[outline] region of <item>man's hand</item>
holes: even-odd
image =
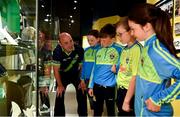
[[[147,99],[145,102],[146,105],[148,110],[152,111],[153,112],[159,112],[161,108],[161,106],[155,105],[152,101],[151,99]]]
[[[61,97],[63,92],[66,90],[65,89],[63,85],[59,86],[58,85],[56,92],[57,90],[57,97],[61,96],[59,97]]]
[[[79,83],[78,89],[81,89],[84,95],[84,91],[86,91],[87,87],[86,89],[86,84],[84,80],[81,80],[80,85]]]

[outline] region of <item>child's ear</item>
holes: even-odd
[[[150,32],[148,31],[152,30],[152,25],[150,23],[146,23],[145,27],[144,25],[143,28],[145,32]]]

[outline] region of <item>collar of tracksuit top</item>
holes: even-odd
[[[148,37],[145,41],[144,47],[148,46],[150,44],[157,39],[156,34],[151,35],[149,38]]]
[[[161,44],[154,33],[152,36],[145,41],[145,44],[142,53],[141,58],[141,62],[139,66],[138,77],[137,75],[136,82],[136,100],[135,104],[136,115],[139,116],[141,115],[158,116],[165,114],[170,113],[171,109],[170,102],[176,98],[180,93],[180,65],[179,61],[172,56],[167,49],[162,43]],[[152,113],[146,109],[145,110],[144,101],[148,99],[151,99],[153,103],[157,105],[161,105],[161,111],[157,113]],[[171,79],[172,77],[176,78],[176,82],[168,88],[167,87],[167,81]]]

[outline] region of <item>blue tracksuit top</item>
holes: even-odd
[[[116,84],[116,74],[111,71],[111,70],[112,65],[117,65],[119,62],[120,55],[122,50],[122,46],[116,43],[113,43],[113,44],[107,47],[104,47],[98,48],[95,58],[95,62],[94,64],[92,73],[90,79],[89,88],[93,88],[94,84],[95,83],[104,86],[114,87]]]
[[[145,43],[145,45],[142,51],[141,59],[138,71],[138,74],[136,78],[136,82],[135,101],[135,110],[136,116],[172,116],[173,114],[173,110],[170,102],[175,99],[176,99],[179,94],[180,96],[180,64],[179,59],[178,59],[171,55],[164,45],[160,43],[156,36],[157,35],[152,35]],[[146,100],[150,98],[154,104],[162,106],[160,112],[152,112],[148,110],[145,104],[145,100]],[[170,78],[175,78],[175,83],[170,86],[167,86],[167,82],[172,79]]]
[[[95,60],[95,55],[97,50],[100,46],[100,44],[98,44],[94,46],[91,46],[85,49],[84,54],[84,58],[82,67],[81,78],[83,80],[89,80],[90,78],[90,77],[92,70]]]

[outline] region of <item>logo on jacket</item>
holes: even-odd
[[[70,58],[72,57],[67,57],[69,58],[64,58],[63,60],[64,62],[72,59]]]
[[[102,56],[100,55],[95,56],[98,58],[99,58]]]
[[[110,59],[114,59],[115,57],[116,56],[112,53],[111,55],[110,53]]]

